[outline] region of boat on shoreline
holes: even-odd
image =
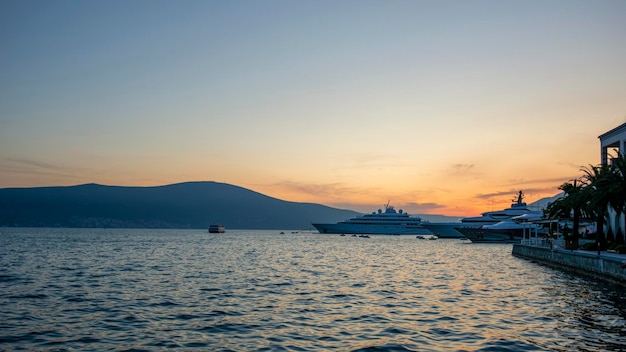
[[[376,212],[366,214],[333,224],[323,223],[313,223],[312,225],[318,230],[320,234],[373,234],[396,235],[403,235],[407,234],[414,235],[432,235],[432,232],[422,226],[422,219],[416,216],[412,216],[400,209],[396,212],[395,208],[387,203],[384,210],[380,209]]]

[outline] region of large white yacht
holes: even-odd
[[[455,229],[473,242],[517,242],[523,237],[523,232],[538,227],[532,221],[539,220],[543,215],[542,211],[532,211],[523,200],[523,192],[519,191],[517,199],[510,207],[503,210],[486,212],[478,217],[470,217],[461,219],[461,222]]]
[[[409,234],[414,235],[432,235],[432,232],[422,226],[422,221],[420,217],[411,216],[401,210],[396,211],[393,206],[386,204],[384,211],[380,209],[376,212],[370,213],[333,224],[312,223],[312,225],[322,234],[376,234],[399,235]]]

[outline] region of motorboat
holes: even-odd
[[[376,234],[399,235],[411,234],[412,235],[432,235],[432,232],[422,226],[422,219],[415,216],[411,216],[401,209],[396,212],[395,208],[388,203],[384,206],[384,210],[380,209],[376,212],[355,217],[347,220],[332,224],[326,223],[313,223],[312,225],[318,230],[320,234]]]
[[[213,224],[209,226],[208,232],[211,233],[223,233],[225,232],[225,228],[223,225]]]

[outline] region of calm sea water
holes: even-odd
[[[369,239],[284,231],[230,231],[221,235],[198,230],[74,229],[24,229],[0,228],[0,351],[72,351],[99,350],[159,351],[164,349],[226,351],[479,351],[626,351],[626,299],[623,288],[540,265],[511,255],[511,245],[466,244],[458,240],[419,240],[412,236],[373,236]]]

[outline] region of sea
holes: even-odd
[[[410,235],[394,236],[373,235],[368,238],[319,234],[313,231],[233,230],[213,235],[204,230],[0,228],[0,351],[464,351],[626,351],[626,296],[624,287],[513,256],[508,244],[472,244],[456,239],[422,240]]]

